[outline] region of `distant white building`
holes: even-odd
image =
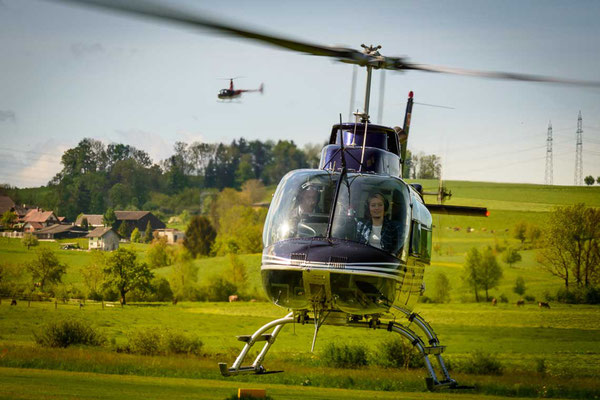
[[[166,237],[167,239],[167,243],[173,244],[184,240],[185,238],[185,233],[176,229],[168,228],[164,229],[157,229],[153,232],[155,233],[157,237]]]
[[[110,251],[118,249],[120,239],[118,234],[108,227],[97,227],[85,237],[89,238],[89,250],[96,249],[107,251]]]

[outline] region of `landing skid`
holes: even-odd
[[[394,306],[391,307],[405,315],[409,322],[408,327],[394,321],[384,323],[375,318],[367,322],[363,321],[348,321],[344,326],[374,329],[385,329],[391,332],[395,332],[408,339],[413,346],[422,354],[425,366],[430,376],[426,380],[427,389],[434,390],[445,388],[456,389],[461,388],[455,380],[451,378],[442,357],[445,346],[440,345],[437,336],[429,324],[419,315]],[[242,374],[258,374],[273,373],[282,371],[267,372],[262,364],[267,353],[273,344],[284,325],[295,322],[303,324],[315,321],[306,312],[295,313],[291,312],[283,318],[275,320],[261,327],[252,336],[238,336],[238,340],[246,343],[233,365],[228,368],[226,363],[219,363],[220,372],[224,376],[230,376]],[[250,366],[242,366],[243,361],[254,344],[262,341],[266,342],[262,350]],[[429,356],[434,356],[442,373],[443,379],[439,380]],[[409,327],[412,323],[425,334],[427,343],[414,331]],[[272,329],[272,334],[265,333]]]

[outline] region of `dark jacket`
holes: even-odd
[[[396,221],[392,221],[384,217],[381,234],[381,248],[386,251],[396,254],[400,248],[399,241],[400,232],[399,225]],[[357,222],[356,241],[364,244],[368,244],[372,229],[372,221],[370,218],[369,220]]]

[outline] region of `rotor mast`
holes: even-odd
[[[365,66],[367,70],[367,77],[365,93],[365,101],[363,115],[362,113],[361,118],[362,122],[369,122],[369,111],[370,99],[371,85],[372,71],[374,67],[378,69],[378,67],[371,64],[367,64],[363,66]],[[371,45],[367,47],[364,43],[360,45],[364,49],[363,52],[365,55],[370,56],[380,57],[379,49],[381,49],[381,45],[375,46]]]

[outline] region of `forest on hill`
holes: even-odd
[[[196,142],[191,143],[175,142],[172,156],[156,163],[145,151],[129,145],[112,143],[107,145],[95,139],[85,138],[76,147],[66,150],[61,158],[62,170],[44,187],[23,189],[2,185],[0,193],[10,196],[17,204],[28,204],[54,211],[56,215],[66,216],[72,222],[80,213],[93,214],[102,214],[109,208],[127,210],[140,210],[153,211],[159,217],[178,214],[185,210],[193,214],[202,214],[202,198],[226,188],[240,189],[246,181],[257,180],[266,186],[275,185],[288,171],[303,168],[318,168],[321,145],[310,145],[300,148],[291,140],[268,141],[237,139],[228,144],[220,143],[213,144]],[[440,160],[438,156],[421,154],[413,156],[409,154],[403,176],[434,178],[440,174]]]

